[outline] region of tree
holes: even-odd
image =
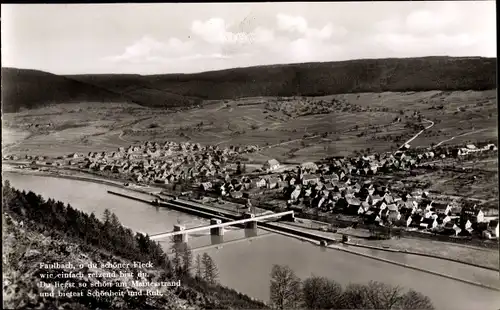
[[[428,310],[432,310],[435,308],[434,307],[429,297],[426,296],[418,292],[411,290],[410,290],[405,294],[403,295],[401,300],[400,301],[399,308],[402,309],[415,309]]]
[[[103,213],[103,221],[105,224],[109,224],[111,220],[111,214],[110,210],[106,208]]]
[[[110,219],[109,221],[113,229],[118,229],[121,225],[121,224],[116,214],[112,213],[111,214]]]
[[[172,264],[173,269],[176,273],[180,273],[182,268],[182,262],[181,243],[176,242],[172,237],[171,243],[172,247],[171,247],[173,254],[174,254],[171,262]]]
[[[304,281],[302,287],[302,294],[305,307],[309,309],[339,309],[343,308],[342,301],[342,288],[340,284],[332,280],[330,280],[324,277],[312,276]]]
[[[191,270],[193,262],[193,255],[191,249],[186,243],[182,243],[183,247],[182,257],[183,259],[183,269],[184,273],[189,274]]]
[[[349,285],[346,289],[343,295],[344,304],[344,308],[349,309],[396,309],[401,308],[402,302],[404,300],[401,287],[393,286],[379,282],[371,281],[366,285],[358,285],[360,284]],[[404,307],[401,309],[408,309]]]
[[[202,261],[204,272],[204,280],[208,282],[209,283],[214,284],[217,282],[218,276],[218,270],[216,265],[212,258],[206,253],[204,253],[202,257]]]
[[[271,273],[270,298],[273,305],[279,309],[288,309],[295,308],[298,304],[301,298],[301,281],[295,274],[291,268],[287,266],[273,265]]]
[[[195,274],[195,278],[198,279],[198,280],[203,278],[203,271],[202,262],[200,254],[197,254],[195,262],[195,269],[196,267]]]

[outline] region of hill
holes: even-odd
[[[17,111],[21,108],[31,108],[50,103],[57,103],[87,101],[131,102],[150,107],[175,107],[200,104],[202,100],[233,99],[243,97],[272,96],[320,96],[334,94],[372,92],[396,92],[438,90],[447,91],[470,90],[484,90],[496,88],[496,59],[476,57],[425,57],[419,58],[366,59],[335,62],[291,64],[240,68],[191,74],[144,75],[120,74],[94,75],[96,74],[59,76],[41,71],[2,68],[3,104],[5,112]]]
[[[30,109],[49,104],[68,103],[85,101],[102,102],[122,102],[128,100],[118,94],[105,89],[61,76],[41,71],[10,68],[2,68],[2,112],[15,112],[23,109]]]
[[[107,76],[103,79],[93,76],[100,82],[96,83],[90,83],[73,79],[69,77],[57,75],[43,71],[12,68],[2,68],[2,112],[15,112],[25,109],[30,109],[53,104],[87,102],[113,102],[118,103],[125,102],[138,104],[153,107],[170,107],[185,106],[199,102],[196,98],[190,98],[156,89],[132,79],[127,79],[123,76]]]
[[[368,92],[394,92],[440,90],[446,91],[463,90],[483,90],[496,88],[496,59],[476,57],[425,57],[419,58],[366,59],[337,62],[309,63],[250,67],[206,72],[194,74],[174,74],[142,76],[138,75],[127,75],[129,82],[133,82],[137,85],[146,84],[157,89],[182,95],[210,99],[232,99],[242,97],[271,96],[320,96],[334,94]],[[105,85],[103,80],[96,80],[94,75],[80,75],[71,77],[86,82],[95,81],[97,85]],[[116,77],[108,76],[110,80],[115,81]]]
[[[201,104],[200,98],[190,97],[188,93],[180,95],[175,91],[175,87],[171,90],[159,89],[156,84],[141,75],[127,74],[97,74],[95,75],[69,75],[65,77],[91,85],[104,88],[119,94],[129,99],[133,102],[144,106],[157,107],[173,107],[188,106],[194,104]]]
[[[2,186],[3,207],[2,222],[5,232],[3,239],[4,258],[3,262],[4,280],[3,302],[5,308],[10,309],[192,309],[257,309],[266,308],[265,304],[221,285],[213,278],[210,282],[203,276],[193,275],[195,267],[192,261],[193,254],[187,246],[170,260],[159,245],[140,233],[135,234],[122,226],[114,214],[105,212],[103,221],[98,220],[93,213],[87,214],[53,199],[45,200],[35,193],[16,190],[6,180]],[[160,284],[144,287],[133,282]],[[153,295],[142,292],[146,288],[159,294]],[[167,285],[176,281],[179,285]]]

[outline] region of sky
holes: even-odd
[[[473,56],[496,57],[496,10],[494,1],[428,1],[406,2],[238,3],[195,3],[131,4],[1,4],[1,53],[2,67],[16,67],[42,70],[58,74],[109,73],[159,74],[166,73],[189,73],[249,66],[291,63],[337,61],[366,58],[437,56]]]

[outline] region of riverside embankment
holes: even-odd
[[[324,245],[332,249],[338,250],[368,258],[374,259],[399,266],[435,275],[492,290],[500,291],[500,283],[489,284],[487,280],[483,281],[482,277],[475,275],[475,280],[471,280],[448,274],[439,270],[434,269],[431,267],[414,265],[404,262],[388,259],[372,253],[367,253],[359,250],[359,248],[400,254],[406,256],[416,255],[429,257],[433,259],[443,259],[411,252],[407,253],[397,250],[361,245],[350,242],[346,242],[339,246],[339,239],[332,235],[314,233],[312,231],[291,226],[285,222],[276,223],[268,222],[260,222],[259,226],[271,232],[278,233],[287,236],[297,238],[301,240],[311,242],[318,245]],[[156,202],[157,205],[207,218],[219,218],[225,222],[242,218],[225,210],[218,210],[193,201],[178,199],[173,199],[167,202]],[[112,191],[108,191],[108,193],[124,198],[130,199],[141,202],[154,204],[156,203],[129,195],[123,194]],[[459,264],[462,262],[447,260],[454,263]],[[478,269],[483,267],[469,264]],[[354,250],[351,247],[358,248]]]
[[[209,247],[199,251],[209,253],[215,260],[219,268],[221,283],[259,299],[269,300],[269,274],[273,264],[286,264],[296,271],[298,276],[304,278],[309,276],[313,273],[334,279],[343,284],[356,283],[365,283],[373,279],[391,284],[413,289],[421,292],[432,299],[437,309],[498,309],[500,298],[498,292],[488,289],[379,260],[326,247],[321,247],[306,241],[259,229],[257,234],[266,234],[265,237],[244,240],[225,245],[224,243],[250,236],[254,237],[242,229],[230,229],[217,242],[222,243],[223,247],[211,246],[213,241],[209,233],[190,236],[189,243],[192,248]],[[50,177],[4,173],[4,179],[9,179],[14,187],[33,191],[47,198],[51,197],[69,203],[74,207],[100,216],[106,207],[113,211],[125,226],[130,227],[136,231],[142,231],[151,235],[172,230],[174,225],[180,222],[188,228],[208,224],[208,220],[165,208],[156,208],[148,204],[142,203],[108,194],[107,190],[129,193],[131,191],[94,183]],[[432,268],[444,273],[474,281],[472,274],[477,273],[471,266],[457,268],[457,264],[443,263],[428,258],[368,249],[364,249],[366,253],[357,248],[353,249],[349,246],[348,250],[355,250],[361,253],[374,256],[408,265]],[[490,272],[481,275],[481,282],[498,281],[498,273]],[[165,240],[165,248],[169,241]],[[151,195],[144,195],[150,199]]]

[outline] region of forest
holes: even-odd
[[[100,220],[93,212],[90,215],[74,208],[70,205],[53,199],[46,199],[30,191],[21,191],[11,187],[7,179],[2,185],[2,196],[3,214],[21,223],[27,229],[52,238],[76,243],[88,253],[99,252],[101,256],[110,260],[125,259],[130,261],[151,262],[162,272],[160,278],[164,280],[175,281],[181,280],[182,286],[173,292],[196,308],[209,309],[251,309],[266,308],[265,304],[217,283],[217,268],[211,257],[205,254],[197,257],[194,262],[192,252],[186,244],[176,244],[173,248],[173,258],[170,260],[157,242],[150,240],[149,236],[138,233],[134,234],[130,229],[123,227],[116,216],[107,209]],[[113,298],[101,298],[78,297],[76,298],[58,298],[61,300],[47,300],[53,304],[58,303],[79,301],[79,308],[86,309],[105,309],[112,308],[127,309],[166,308],[165,303],[160,303],[155,306],[146,303],[145,298],[135,298],[128,297],[119,308],[113,302]],[[9,258],[8,261],[18,261],[25,253],[15,253],[16,259]],[[22,273],[22,266],[15,266],[17,273]],[[68,249],[60,248],[58,252],[68,252]],[[24,281],[31,283],[36,280],[32,278]],[[22,283],[23,287],[28,283]]]

